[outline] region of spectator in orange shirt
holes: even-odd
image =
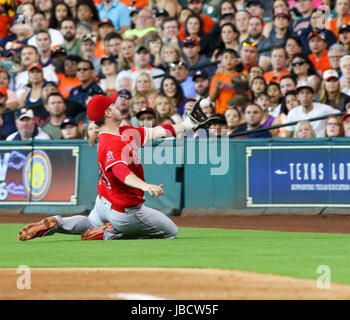
[[[106,50],[104,46],[104,42],[107,35],[113,32],[114,32],[114,26],[111,20],[107,19],[102,19],[98,24],[98,41],[96,42],[95,55],[96,57],[101,58],[106,54]]]
[[[217,74],[212,77],[209,94],[211,101],[215,102],[216,113],[224,114],[224,113],[228,107],[228,101],[236,95],[236,94],[233,88],[232,78],[238,75],[238,72],[236,71],[236,67],[239,62],[237,52],[233,49],[225,49],[223,53],[222,62],[222,66],[223,72]]]
[[[210,33],[211,30],[215,24],[215,21],[210,17],[202,13],[203,12],[204,4],[202,0],[189,0],[188,3],[188,8],[195,14],[199,15],[201,18],[203,22],[203,32],[207,34]]]
[[[331,20],[328,25],[327,29],[331,30],[335,35],[337,38],[338,36],[339,30],[342,25],[345,25],[350,23],[350,17],[349,12],[350,8],[350,4],[349,0],[336,0],[335,6],[335,10],[337,14],[337,17]]]
[[[124,4],[128,7],[134,7],[143,8],[148,4],[148,0],[117,0],[120,2]]]
[[[244,41],[240,50],[240,56],[241,62],[243,66],[242,72],[245,78],[248,79],[249,77],[249,71],[252,66],[256,66],[257,65],[258,53],[257,44],[253,42],[248,41]]]
[[[60,94],[66,99],[68,98],[71,89],[80,85],[81,85],[81,81],[77,78],[77,69],[78,63],[83,59],[79,56],[72,55],[68,55],[65,60],[64,63],[64,73],[58,73],[59,82],[57,88]]]
[[[290,73],[291,72],[287,69],[287,65],[288,59],[286,49],[283,47],[276,47],[272,49],[271,55],[271,59],[272,71],[266,72],[264,74],[264,78],[267,84],[271,82],[279,83],[281,78],[286,75]]]
[[[323,31],[322,31],[318,33],[312,33],[308,36],[310,49],[312,53],[309,56],[309,57],[320,76],[322,76],[324,71],[325,71],[332,68],[330,64],[330,61],[328,56],[326,37]]]

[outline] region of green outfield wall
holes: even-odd
[[[324,214],[329,213],[350,214],[350,139],[345,138],[301,139],[221,139],[207,139],[166,140],[154,142],[141,149],[140,156],[147,182],[155,184],[164,184],[165,195],[157,199],[145,196],[147,205],[158,209],[168,214],[205,214],[218,213],[241,214],[292,213]],[[66,214],[88,212],[92,209],[97,193],[98,172],[96,146],[92,147],[83,140],[59,141],[14,142],[1,141],[0,146],[0,210],[5,211],[11,209],[17,209],[24,213]]]

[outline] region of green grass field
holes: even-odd
[[[316,279],[320,276],[316,270],[321,264],[330,267],[332,281],[345,284],[350,284],[350,234],[302,233],[241,230],[187,228],[179,228],[179,237],[175,240],[130,240],[108,241],[80,241],[80,236],[57,234],[24,242],[17,241],[17,234],[23,224],[1,224],[0,229],[0,268],[16,268],[21,265],[32,267],[151,267],[178,268],[209,268],[232,269],[282,275],[305,279]]]

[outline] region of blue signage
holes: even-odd
[[[267,206],[274,207],[321,207],[325,206],[334,207],[350,207],[350,145],[336,146],[325,145],[317,146],[313,145],[289,146],[268,146],[246,147],[246,177],[247,199],[247,207],[263,207]]]

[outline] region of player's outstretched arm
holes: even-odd
[[[157,185],[149,184],[144,181],[136,176],[134,173],[131,173],[125,177],[124,183],[129,186],[135,188],[139,189],[145,192],[148,192],[151,197],[155,196],[158,197],[164,194],[163,188],[163,184],[159,185],[160,186]]]
[[[175,125],[170,124],[164,125],[160,125],[153,128],[150,128],[151,132],[149,134],[149,139],[152,140],[158,140],[163,139],[167,137],[176,137],[177,134],[181,133],[190,128],[183,123],[178,123],[180,124],[173,124]]]

